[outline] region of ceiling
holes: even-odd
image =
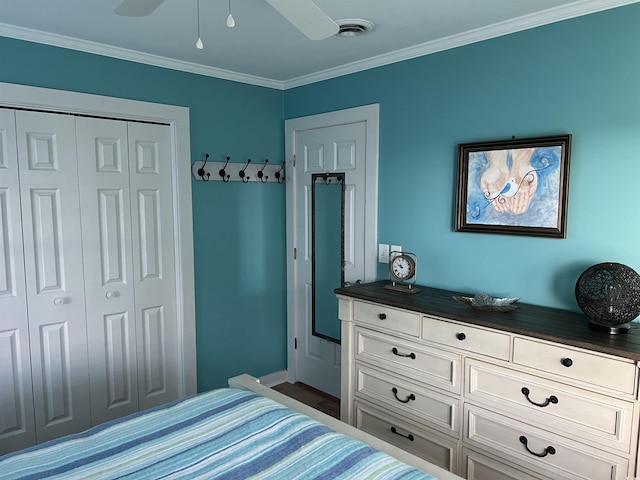
[[[231,9],[237,25],[233,28],[225,27],[229,0],[200,0],[201,35],[205,49],[199,50],[194,46],[197,38],[196,0],[166,0],[148,17],[121,17],[112,12],[121,0],[0,0],[0,36],[16,38],[258,85],[285,89],[451,48],[550,23],[640,1],[634,0],[316,0],[316,4],[333,19],[364,19],[376,25],[371,32],[355,37],[334,36],[320,41],[309,40],[263,0],[231,0]]]

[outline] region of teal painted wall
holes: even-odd
[[[246,372],[258,376],[286,369],[286,298],[285,223],[285,186],[271,183],[265,185],[215,182],[205,183],[192,181],[193,195],[198,383],[199,392],[226,385],[227,377]],[[0,37],[0,82],[6,82],[184,106],[190,109],[192,160],[201,159],[209,152],[212,160],[218,161],[229,155],[235,161],[254,160],[280,161],[284,158],[283,95],[281,91],[253,86]],[[184,168],[190,170],[190,159],[185,159]]]
[[[592,264],[607,261],[622,262],[640,272],[640,216],[638,208],[640,113],[640,7],[636,4],[470,45],[286,91],[285,96],[285,119],[373,103],[380,103],[379,221],[379,243],[396,244],[416,253],[419,259],[419,283],[471,293],[480,291],[501,296],[518,296],[528,303],[578,310],[573,291],[578,275]],[[573,134],[567,238],[559,239],[454,232],[457,147],[460,143],[563,134]],[[386,267],[378,270],[379,279],[387,278]]]

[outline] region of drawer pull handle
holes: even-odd
[[[558,399],[557,397],[553,395],[547,398],[544,403],[539,403],[535,402],[529,398],[530,390],[526,387],[522,387],[521,391],[522,393],[530,403],[536,406],[541,407],[545,407],[549,405],[551,403],[556,404],[558,403]]]
[[[379,319],[381,320],[385,320],[387,318],[386,314],[382,313],[381,312],[378,316]]]
[[[392,352],[395,355],[402,357],[407,357],[413,359],[417,358],[416,357],[416,355],[412,352],[408,354],[405,354],[399,353],[398,349],[395,347],[393,347]]]
[[[466,335],[465,334],[461,332],[456,334],[456,338],[461,341],[466,339]]]
[[[397,394],[398,394],[398,391],[396,387],[394,387],[393,386],[392,391],[396,399],[402,403],[407,403],[413,400],[414,402],[416,398],[414,394],[411,394],[405,399],[404,400],[399,398]]]
[[[393,425],[390,429],[392,433],[393,433],[400,436],[405,438],[411,441],[414,441],[414,436],[411,434],[405,435],[397,431],[397,430]]]
[[[568,358],[562,358],[561,361],[562,365],[566,367],[570,367],[574,364],[573,363],[572,359],[567,357]]]
[[[520,436],[519,438],[520,442],[524,445],[526,450],[531,454],[537,457],[541,458],[546,456],[550,454],[550,455],[554,455],[556,452],[555,448],[553,446],[549,446],[544,449],[542,453],[537,453],[530,450],[527,445],[528,441],[526,437],[524,436]]]

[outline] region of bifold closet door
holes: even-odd
[[[85,282],[91,396],[91,421],[94,425],[138,411],[138,381],[136,349],[135,301],[133,279],[127,124],[123,121],[77,117],[76,122],[78,165],[82,220]]]
[[[92,423],[95,424],[177,399],[179,395],[177,356],[179,335],[176,318],[172,191],[171,184],[170,130],[168,126],[111,120],[78,117],[77,122],[78,154],[84,248],[88,330],[90,354]]]
[[[35,439],[29,346],[26,293],[25,288],[20,195],[15,128],[15,116],[13,110],[0,109],[0,455],[35,444]]]
[[[82,241],[76,157],[75,122],[74,116],[16,110],[16,123],[26,280],[36,437],[38,443],[88,428],[90,424],[89,378],[83,272]]]
[[[177,320],[173,217],[174,213],[172,190],[171,131],[168,125],[149,124],[128,122],[128,132],[131,202],[134,285],[135,295],[137,348],[140,410],[160,405],[179,398],[179,373],[182,369],[178,356],[178,346],[182,341],[182,332],[178,329]]]

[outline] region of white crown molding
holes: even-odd
[[[7,24],[0,23],[0,36],[33,42],[94,54],[175,70],[265,87],[282,90],[282,81],[244,74],[227,70],[155,55],[75,38],[40,31]]]
[[[0,23],[0,36],[8,37],[105,56],[191,73],[280,90],[285,90],[423,56],[557,22],[639,2],[640,0],[580,0],[573,3],[517,18],[414,46],[306,75],[282,81],[235,72],[227,70],[126,49],[11,25]]]
[[[391,52],[337,67],[290,79],[283,82],[284,90],[314,83],[382,66],[431,54],[537,27],[610,9],[635,3],[640,0],[582,0],[563,6],[554,8],[538,13],[520,17],[488,26]]]

